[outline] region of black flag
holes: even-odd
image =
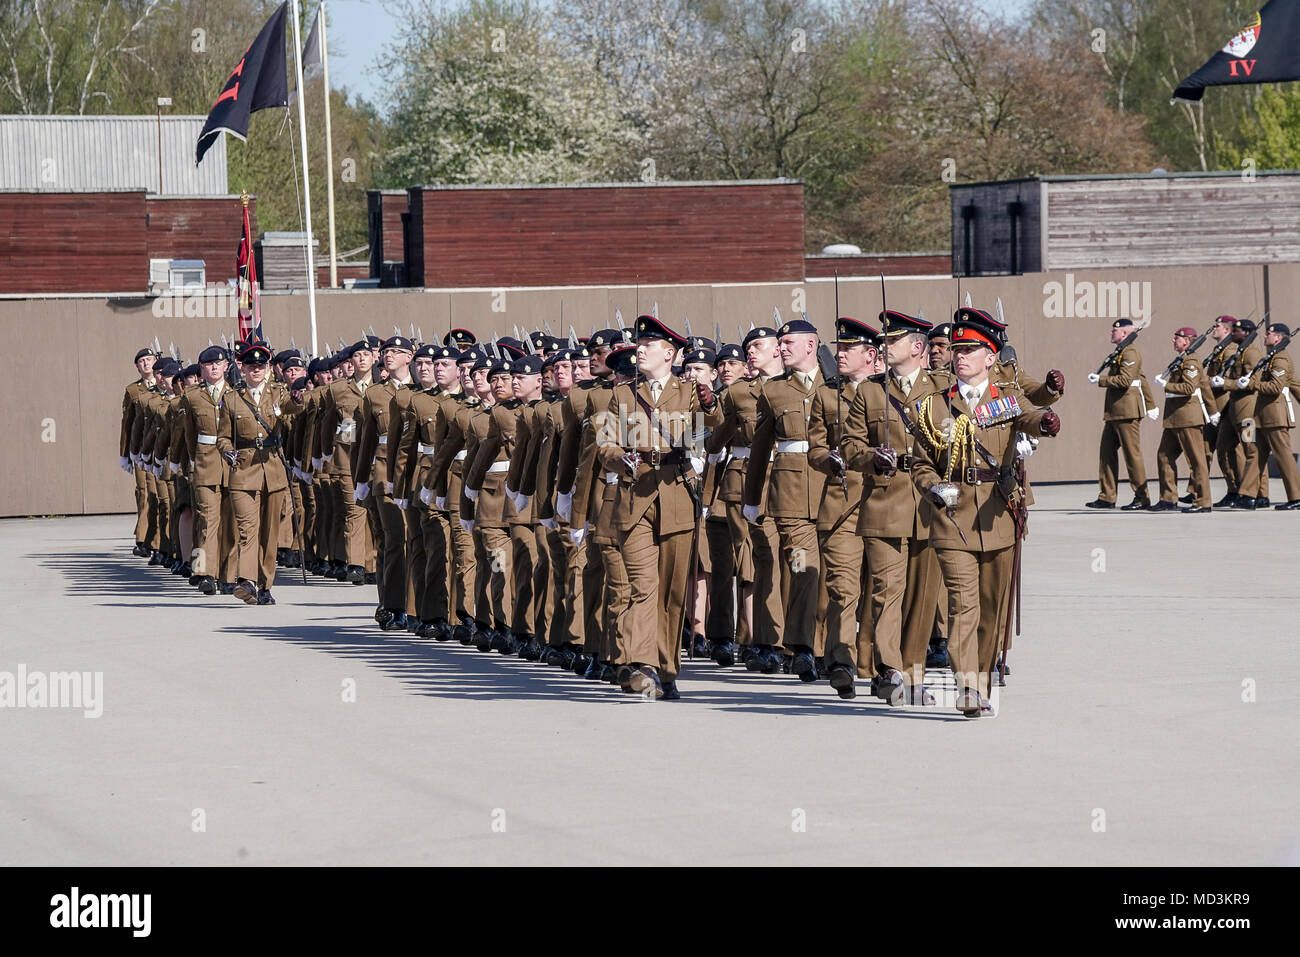
[[[1205,88],[1211,86],[1289,81],[1300,79],[1300,6],[1292,0],[1269,0],[1227,44],[1199,69],[1180,83],[1172,96],[1175,101],[1197,102],[1201,100]]]
[[[246,140],[251,113],[267,108],[288,106],[285,46],[285,25],[288,3],[284,2],[263,27],[234,70],[212,108],[197,143],[196,164],[200,163],[206,152],[219,134],[225,132]]]

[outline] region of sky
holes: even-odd
[[[336,89],[345,87],[375,104],[382,115],[387,113],[382,98],[383,78],[374,67],[375,58],[392,44],[400,23],[393,4],[377,0],[326,0],[331,84]],[[979,0],[988,11],[1004,14],[1016,14],[1028,7],[1031,0]]]

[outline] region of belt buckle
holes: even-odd
[[[964,469],[964,480],[968,485],[977,485],[976,468],[972,466],[969,466]]]
[[[649,461],[652,468],[657,469],[660,467],[662,457],[661,450],[657,447],[653,447],[649,452]]]
[[[912,463],[913,456],[910,454],[904,454],[899,458],[898,465],[899,470],[906,471],[911,471]]]

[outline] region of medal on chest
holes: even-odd
[[[1013,395],[994,397],[987,403],[977,407],[972,411],[972,415],[978,427],[986,428],[1013,420],[1021,414],[1017,398]]]

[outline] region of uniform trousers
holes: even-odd
[[[349,474],[339,474],[332,479],[334,489],[335,515],[334,535],[335,539],[334,552],[338,560],[350,566],[366,567],[368,561],[367,535],[368,513],[364,506],[354,501],[355,483]]]
[[[478,559],[479,566],[484,569],[486,587],[483,592],[485,599],[476,619],[485,623],[490,619],[492,628],[502,631],[512,630],[513,626],[516,596],[513,585],[513,554],[512,529],[507,527],[481,529],[475,524],[474,537],[482,542],[482,550]]]
[[[777,530],[781,561],[786,573],[788,584],[785,592],[783,643],[788,650],[793,646],[802,646],[814,651],[816,643],[821,559],[816,520],[793,518],[769,518]]]
[[[1236,492],[1244,498],[1254,498],[1259,496],[1259,452],[1256,442],[1257,436],[1254,421],[1255,404],[1253,394],[1239,398],[1235,396],[1229,399],[1221,425],[1221,436],[1226,429],[1228,436],[1228,455],[1232,457],[1234,471],[1238,481]]]
[[[194,546],[191,563],[195,575],[218,577],[220,565],[220,556],[218,548],[220,538],[223,488],[215,486],[194,486],[193,491],[195,517],[194,526]]]
[[[754,601],[753,644],[782,647],[782,636],[785,630],[785,615],[783,601],[783,585],[788,576],[779,559],[781,548],[775,521],[769,516],[760,516],[759,522],[749,526],[754,567]]]
[[[748,521],[744,518],[742,502],[726,502],[726,519],[731,542],[736,588],[736,641],[742,645],[752,644],[754,640],[750,625],[744,613],[741,590],[753,588],[755,574],[751,531]]]
[[[1211,501],[1206,452],[1201,426],[1183,428],[1165,428],[1158,449],[1158,469],[1161,501],[1176,502],[1178,498],[1177,489],[1177,460],[1181,454],[1186,456],[1191,474],[1191,483],[1189,487],[1196,496],[1196,505],[1211,506]]]
[[[657,499],[649,504],[644,515],[624,536],[622,550],[630,589],[628,605],[619,617],[617,631],[627,662],[654,667],[662,681],[676,680],[679,670],[680,645],[689,572],[691,532],[690,528],[665,534],[659,531],[659,503]]]
[[[703,523],[703,539],[700,546],[709,555],[709,591],[705,624],[705,633],[708,638],[721,641],[731,641],[735,638],[737,625],[735,556],[732,543],[732,534],[728,519],[724,516],[710,516]]]
[[[276,550],[285,489],[275,491],[231,489],[230,496],[235,520],[237,565],[237,578],[255,582],[260,589],[270,589],[274,582],[276,567]]]
[[[518,636],[535,636],[536,616],[536,593],[535,589],[538,559],[536,533],[532,525],[512,524],[509,529],[511,560],[511,572],[510,579],[512,592],[513,610],[509,623],[511,631]]]
[[[1004,622],[1011,590],[1007,586],[1014,561],[1014,547],[979,552],[942,548],[935,550],[948,596],[949,616],[949,653],[958,688],[974,688],[984,695],[988,694],[989,676],[1000,649],[999,623]]]
[[[381,486],[378,490],[372,489],[371,497],[375,499],[374,508],[382,527],[382,548],[378,560],[379,603],[385,608],[395,611],[406,611],[413,603],[413,592],[409,584],[406,564],[407,512],[398,507],[392,496]]]
[[[1147,479],[1140,444],[1140,428],[1142,419],[1104,421],[1100,445],[1099,468],[1100,501],[1115,502],[1117,495],[1118,465],[1119,451],[1123,452],[1129,482],[1136,496],[1145,495]]]
[[[819,533],[822,549],[822,575],[826,594],[824,654],[827,666],[839,663],[864,676],[872,673],[873,661],[871,642],[872,630],[869,620],[860,630],[858,626],[860,597],[866,593],[867,581],[866,542],[857,532],[851,521],[845,521],[835,532],[825,531]]]
[[[148,489],[145,470],[137,466],[134,470],[135,488],[135,498],[137,509],[137,519],[135,531],[135,543],[147,543],[149,515]]]
[[[924,541],[898,537],[867,537],[866,544],[869,590],[869,612],[873,626],[874,661],[877,672],[893,668],[918,684],[923,677],[925,656],[933,629],[936,598],[940,580],[934,554]]]
[[[1259,428],[1257,435],[1259,487],[1258,496],[1269,498],[1269,485],[1268,464],[1270,457],[1276,459],[1283,482],[1287,501],[1300,500],[1300,474],[1291,445],[1290,428],[1284,427]]]
[[[448,599],[449,611],[454,611],[457,619],[476,618],[478,597],[481,593],[477,583],[479,571],[478,549],[472,535],[460,525],[460,513],[457,508],[443,515],[447,524],[452,562],[448,580],[449,592]]]

